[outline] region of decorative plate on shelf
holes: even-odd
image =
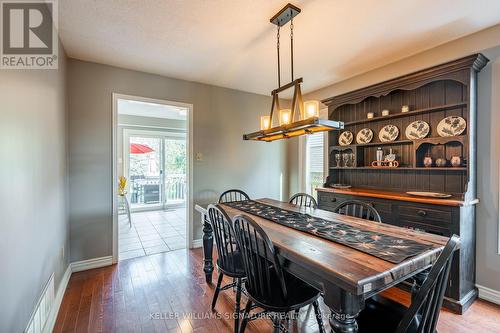
[[[379,138],[381,142],[391,142],[396,140],[399,134],[399,128],[394,125],[386,125],[380,130],[379,134]]]
[[[349,145],[352,143],[353,139],[353,133],[349,131],[345,131],[341,133],[338,140],[340,145],[343,146]]]
[[[452,196],[453,195],[443,193],[429,192],[405,192],[408,194],[416,196],[428,197],[437,198],[448,198]]]
[[[331,186],[332,188],[343,189],[347,189],[352,187],[351,185],[343,184],[332,184]]]
[[[411,140],[415,140],[424,138],[429,134],[430,128],[429,124],[427,122],[420,120],[416,120],[408,125],[405,131],[405,134],[407,138]]]
[[[356,142],[359,144],[365,144],[371,142],[373,138],[373,132],[371,129],[367,128],[362,128],[357,134],[356,138]]]
[[[466,122],[464,118],[457,116],[449,116],[439,121],[437,128],[438,135],[442,137],[446,137],[457,136],[463,133],[466,128]]]

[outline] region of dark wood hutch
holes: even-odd
[[[329,119],[343,121],[346,129],[354,134],[353,144],[339,147],[338,139],[342,130],[329,132],[329,175],[324,188],[318,188],[318,202],[321,209],[332,210],[345,199],[357,199],[368,202],[378,210],[384,223],[387,223],[447,236],[457,233],[461,238],[461,248],[455,255],[443,306],[459,313],[464,312],[478,296],[475,284],[475,205],[478,201],[476,193],[477,107],[477,74],[489,61],[481,54],[475,54],[463,58],[324,100],[329,110]],[[437,132],[437,124],[444,118],[451,115],[462,116],[467,122],[467,128],[460,136],[440,137]],[[391,147],[396,154],[399,168],[383,169],[371,166],[379,146],[387,153]],[[423,120],[430,125],[430,133],[424,139],[410,140],[405,137],[405,128],[414,120]],[[460,156],[463,161],[462,166],[424,167],[423,160],[425,156],[450,160],[452,156]],[[400,132],[395,141],[387,143],[380,142],[378,134],[382,127],[389,124],[396,125]],[[449,193],[453,196],[448,199],[425,198],[408,195],[406,191],[427,191]],[[352,153],[355,159],[348,167],[336,167],[335,153]],[[356,144],[356,135],[362,128],[370,128],[373,132],[373,140],[366,144]],[[332,189],[331,184],[350,184],[350,189]],[[410,111],[405,113],[401,112],[402,105],[409,105]],[[389,116],[380,115],[383,109],[391,110]],[[373,119],[366,118],[369,112],[375,113]]]

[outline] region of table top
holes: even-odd
[[[392,263],[357,250],[304,232],[299,231],[241,211],[223,204],[221,206],[231,218],[240,214],[247,214],[262,227],[278,249],[279,255],[305,269],[311,270],[316,275],[356,295],[361,295],[381,289],[416,273],[428,267],[436,260],[448,239],[444,237],[353,217],[338,214],[323,210],[301,207],[270,199],[264,198],[257,201],[293,211],[304,213],[331,221],[349,224],[355,227],[431,245],[429,250],[408,259],[398,264]]]
[[[204,207],[200,205],[196,204],[195,206],[195,210],[202,214],[206,215],[207,214],[207,210],[206,207]]]

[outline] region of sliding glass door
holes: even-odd
[[[186,177],[186,171],[187,163],[186,152],[187,150],[185,137],[178,137],[176,138],[170,137],[164,139],[165,159],[164,169],[165,171],[165,186],[164,193],[166,205],[184,205],[185,201],[186,189],[187,182]]]
[[[174,133],[150,130],[130,130],[124,130],[124,169],[128,184],[128,188],[132,210],[150,210],[184,205],[186,190],[186,142],[185,133]]]

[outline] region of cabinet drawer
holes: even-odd
[[[398,216],[400,220],[405,220],[433,226],[441,226],[447,228],[449,227],[452,221],[452,211],[450,207],[426,206],[421,206],[400,204],[398,211]]]
[[[392,205],[390,202],[364,197],[353,197],[352,199],[361,201],[366,203],[375,208],[381,215],[385,213],[386,214],[392,214]]]
[[[340,203],[346,200],[346,197],[331,193],[319,193],[318,196],[318,204],[320,209],[331,210],[331,211],[335,209]]]
[[[363,197],[352,196],[343,194],[329,193],[318,193],[318,204],[320,209],[331,211],[335,211],[336,207],[346,200],[358,200],[366,203],[370,205],[376,209],[379,213],[384,223],[392,223],[392,205],[390,202],[382,200]]]
[[[448,229],[437,226],[426,224],[416,222],[404,219],[400,219],[397,224],[398,226],[407,228],[419,231],[426,232],[430,233],[447,237],[451,236],[450,230]]]

